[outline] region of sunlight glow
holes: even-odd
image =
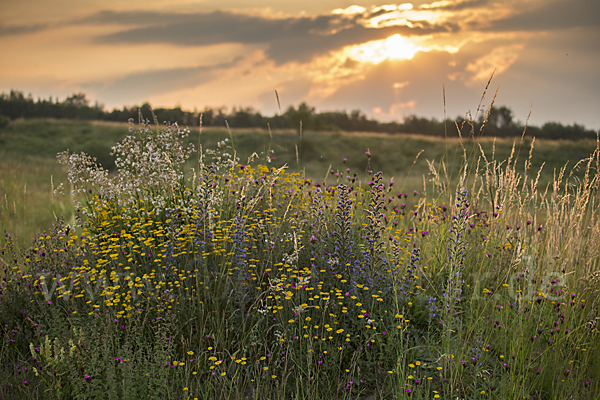
[[[416,46],[411,42],[397,33],[384,40],[373,41],[359,45],[350,47],[345,50],[345,55],[359,62],[377,64],[382,62],[387,59],[391,60],[412,59],[417,52],[423,50],[421,47]]]
[[[395,34],[385,40],[386,53],[390,59],[412,59],[415,54],[418,50],[413,43],[410,42],[398,34]]]
[[[354,5],[353,5],[343,9],[340,8],[333,10],[332,14],[350,15],[361,14],[365,12],[366,8],[360,6]]]

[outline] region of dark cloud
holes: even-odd
[[[494,31],[524,31],[553,30],[582,27],[600,27],[600,1],[596,0],[556,0],[552,1],[540,1],[538,8],[532,9],[501,20],[494,21],[487,30]]]
[[[339,18],[335,16],[306,17],[277,19],[269,19],[261,17],[216,11],[204,14],[181,15],[179,21],[174,14],[165,14],[162,21],[131,29],[125,30],[104,36],[97,39],[101,42],[112,44],[127,43],[166,43],[184,46],[200,46],[227,43],[265,43],[279,38],[296,37],[300,35],[313,35],[330,29],[334,29]],[[99,19],[104,22],[107,18],[103,17]],[[158,19],[155,14],[152,19]]]
[[[36,24],[32,25],[8,26],[0,25],[0,37],[5,36],[18,35],[22,35],[39,32],[48,28],[48,24]]]
[[[452,3],[441,3],[440,5],[432,6],[425,5],[420,8],[431,10],[456,11],[460,11],[468,9],[480,8],[488,6],[494,2],[494,0],[465,0],[461,1],[456,1]]]
[[[109,102],[118,102],[126,104],[135,103],[146,100],[151,96],[170,92],[186,88],[192,88],[215,79],[219,70],[231,68],[239,61],[239,57],[231,62],[209,66],[205,66],[148,71],[131,74],[119,79],[108,86],[99,91],[99,96]]]
[[[408,107],[397,111],[402,114],[434,115],[438,117],[443,114],[443,107],[442,86],[446,84],[447,95],[450,95],[449,85],[454,85],[446,76],[461,69],[449,65],[452,61],[456,62],[457,56],[444,51],[418,52],[412,60],[387,60],[369,69],[365,74],[364,79],[342,86],[332,95],[319,105],[328,108],[340,108],[353,109],[361,107],[366,111],[370,112],[374,107],[380,107],[382,111],[388,113],[391,105],[415,102],[415,109]],[[393,89],[394,82],[410,81],[409,85],[400,89]],[[397,114],[393,117],[396,119],[401,115]],[[466,90],[461,87],[461,93]]]
[[[164,24],[167,23],[188,22],[194,19],[194,15],[166,13],[155,12],[151,11],[118,11],[104,10],[83,18],[73,21],[74,24],[79,24],[84,25],[88,24],[99,25],[125,25],[129,26],[136,25],[136,26],[143,25]]]
[[[271,19],[262,17],[217,11],[205,14],[181,15],[165,14],[163,19],[158,13],[148,13],[133,18],[134,24],[140,24],[147,20],[146,25],[124,30],[97,38],[99,42],[109,44],[132,44],[165,43],[182,46],[202,46],[226,43],[265,44],[267,55],[278,64],[294,61],[307,62],[315,56],[346,46],[373,40],[383,39],[397,33],[405,36],[424,35],[441,32],[455,31],[459,28],[453,24],[434,25],[424,21],[415,22],[415,27],[399,26],[380,28],[368,28],[359,23],[356,16],[325,15],[314,17],[306,17]],[[123,15],[112,12],[103,12],[84,20],[95,23],[125,23],[131,14]]]
[[[485,109],[489,105],[495,92],[499,88],[495,105],[505,105],[514,111],[516,118],[524,123],[533,102],[533,110],[530,122],[537,126],[549,121],[560,121],[567,124],[579,123],[598,130],[598,112],[600,81],[593,78],[600,63],[600,51],[594,52],[581,43],[589,36],[600,37],[600,29],[587,30],[557,31],[532,39],[526,51],[518,51],[518,59],[504,72],[495,74],[483,104]],[[445,86],[447,116],[453,118],[469,111],[475,113],[487,81],[471,81],[472,73],[465,71],[465,67],[486,54],[499,45],[511,45],[511,43],[491,42],[471,43],[462,47],[460,52],[452,54],[442,51],[418,52],[412,60],[389,60],[373,66],[364,73],[364,79],[345,84],[327,98],[315,104],[320,109],[361,109],[373,115],[373,109],[379,107],[386,114],[395,108],[394,118],[414,114],[442,119],[445,112],[441,87]],[[410,82],[398,89],[394,89],[394,82]],[[414,108],[409,107],[414,100]]]
[[[403,26],[390,27],[375,29],[370,29],[358,26],[343,30],[334,34],[326,36],[312,35],[302,35],[294,37],[278,38],[271,42],[266,52],[267,56],[279,64],[292,61],[304,62],[308,62],[316,55],[325,54],[330,51],[339,49],[345,46],[353,45],[375,40],[385,39],[395,34],[399,34],[405,36],[422,35],[443,32],[448,32],[457,28],[450,25],[434,26],[426,23],[423,27],[411,28]]]

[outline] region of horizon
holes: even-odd
[[[200,115],[204,112],[210,111],[214,112],[216,111],[226,116],[231,116],[237,111],[244,111],[252,114],[257,113],[266,118],[274,118],[278,116],[285,116],[288,110],[282,108],[280,113],[278,110],[271,114],[265,113],[251,107],[240,107],[236,106],[228,107],[224,106],[212,108],[207,106],[203,109],[186,109],[176,105],[172,107],[154,107],[149,101],[144,101],[139,104],[132,104],[119,107],[108,108],[103,104],[97,102],[93,104],[84,92],[75,93],[62,99],[57,96],[50,96],[47,98],[35,97],[30,93],[24,93],[18,90],[13,90],[14,92],[22,94],[26,99],[30,99],[35,102],[46,101],[51,101],[58,104],[68,100],[68,98],[78,95],[83,95],[88,107],[99,107],[100,111],[108,114],[114,111],[135,110],[136,108],[142,111],[145,105],[149,105],[152,112],[162,110],[173,110],[179,107],[182,113],[187,113]],[[401,125],[412,117],[423,118],[433,122],[456,121],[460,118],[464,118],[469,121],[464,115],[459,115],[453,116],[447,115],[445,119],[414,114],[406,115],[404,119],[380,120],[375,116],[371,116],[358,109],[353,110],[341,109],[337,109],[321,111],[304,102],[296,105],[288,105],[297,111],[302,104],[314,109],[314,116],[329,112],[336,113],[344,113],[349,116],[353,112],[358,111],[361,116],[366,116],[369,120],[374,121],[379,124],[396,123]],[[541,128],[546,124],[559,123],[565,127],[574,126],[578,126],[582,127],[586,130],[597,131],[588,127],[581,123],[575,122],[571,124],[564,124],[555,120],[547,120],[540,124],[526,123],[517,119],[513,119],[513,123],[515,123],[517,128],[521,128],[525,125],[530,128],[536,127]],[[479,110],[478,114],[472,116],[474,122],[480,122],[486,115],[488,109],[484,108]],[[494,103],[493,108],[497,110],[507,106]],[[110,119],[100,119],[97,121],[118,122]],[[0,96],[10,95],[10,93],[0,92]],[[514,116],[514,110],[509,108],[512,116]],[[216,125],[208,125],[212,128],[219,127]],[[126,124],[129,121],[119,121]],[[63,117],[57,117],[59,120]],[[173,121],[180,123],[182,121]],[[261,129],[267,129],[266,126]]]
[[[213,1],[130,1],[125,6],[118,2],[93,0],[84,4],[71,0],[61,0],[51,4],[36,0],[6,4],[0,22],[0,46],[5,56],[1,62],[0,92],[16,90],[37,98],[64,97],[81,92],[110,110],[149,102],[154,109],[180,107],[185,110],[226,107],[251,108],[266,116],[278,113],[277,90],[283,111],[304,101],[320,112],[360,109],[368,118],[384,121],[400,121],[410,115],[440,120],[474,114],[490,77],[494,74],[481,107],[486,110],[497,92],[494,105],[512,109],[515,121],[524,123],[532,107],[529,123],[536,126],[551,121],[569,125],[576,123],[594,130],[600,129],[600,81],[596,72],[600,66],[599,20],[600,3],[590,0],[475,0],[437,1],[419,0],[405,3],[373,5],[364,1],[329,0],[288,4],[257,0],[250,5],[239,0]]]

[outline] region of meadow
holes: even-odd
[[[445,140],[409,135],[394,135],[216,129],[191,132],[176,125],[86,123],[74,121],[29,120],[15,122],[0,131],[1,185],[4,195],[1,220],[9,234],[2,239],[0,317],[3,330],[0,397],[75,399],[107,398],[208,399],[590,399],[600,396],[599,299],[600,273],[600,142],[512,141],[470,136],[468,129]]]
[[[13,235],[14,243],[17,247],[29,246],[31,238],[50,227],[59,216],[73,226],[74,209],[66,169],[56,163],[56,154],[68,149],[74,153],[85,152],[93,157],[110,171],[114,171],[114,159],[110,154],[112,145],[128,135],[128,123],[70,120],[29,119],[16,121],[0,130],[0,227]],[[246,160],[255,152],[275,151],[275,164],[279,166],[288,165],[288,171],[303,172],[306,177],[319,180],[329,179],[331,169],[342,171],[349,168],[362,174],[368,169],[385,172],[386,176],[396,179],[398,189],[423,188],[423,178],[430,174],[428,160],[437,167],[443,161],[454,186],[461,166],[462,149],[456,127],[448,126],[448,140],[418,135],[392,135],[377,133],[354,133],[309,131],[300,133],[294,130],[274,129],[270,132],[266,129],[248,129],[204,128],[200,136],[198,128],[191,131],[185,141],[209,149],[214,148],[219,141],[232,138],[239,160]],[[530,159],[530,170],[537,173],[542,166],[538,186],[544,189],[554,178],[555,172],[566,166],[570,170],[576,162],[592,153],[596,146],[595,141],[537,140],[534,144],[531,137],[526,136],[516,149],[521,163],[521,172],[533,144],[535,149]],[[489,138],[484,135],[476,135],[478,139],[462,141],[470,157],[478,157],[480,153],[479,144],[487,156],[494,154],[497,160],[508,160],[515,140]],[[192,168],[198,168],[197,157],[192,157],[183,167],[188,175]],[[573,175],[581,179],[584,170],[576,170]],[[368,161],[363,153],[369,149],[373,156]],[[467,126],[463,131],[464,138],[471,137]],[[4,237],[0,237],[0,247],[4,244]],[[64,189],[55,191],[62,183]]]

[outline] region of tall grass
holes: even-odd
[[[32,248],[24,252],[13,251],[10,237],[3,248],[4,272],[0,304],[3,333],[4,394],[26,398],[283,398],[306,399],[347,398],[590,399],[599,395],[600,358],[598,318],[600,241],[599,189],[600,145],[574,167],[558,170],[550,188],[540,187],[539,176],[521,142],[513,146],[504,159],[473,142],[460,142],[455,166],[447,158],[429,164],[430,172],[411,187],[376,170],[377,154],[372,150],[347,157],[318,178],[285,167],[272,147],[241,159],[229,140],[221,140],[210,147],[175,125],[155,129],[146,123],[131,129],[131,134],[113,148],[117,171],[109,173],[84,154],[65,153],[59,158],[66,165],[76,202],[78,230],[57,220],[52,230],[35,238]],[[193,174],[186,173],[192,148],[189,143],[201,143]]]
[[[217,143],[231,136],[236,144],[236,155],[243,161],[255,152],[274,150],[276,165],[289,165],[287,171],[303,172],[307,178],[322,180],[326,174],[329,181],[346,172],[346,168],[363,173],[367,170],[384,171],[388,177],[395,179],[398,190],[423,187],[423,175],[428,176],[430,172],[428,162],[432,162],[435,169],[441,168],[442,160],[453,185],[457,184],[463,151],[458,138],[446,141],[415,135],[395,135],[360,133],[303,132],[301,136],[295,131],[244,129],[229,131],[212,127],[199,136],[197,131],[190,132],[187,141],[205,148],[215,148]],[[31,237],[49,228],[56,217],[64,217],[69,223],[73,215],[72,201],[67,197],[51,196],[52,188],[67,182],[65,170],[55,163],[56,153],[68,149],[74,153],[84,152],[96,158],[101,165],[110,171],[114,170],[114,159],[110,154],[110,144],[123,139],[127,134],[127,124],[39,119],[15,121],[0,130],[0,200],[1,228],[11,233],[18,246],[27,246]],[[554,178],[554,170],[558,171],[567,163],[570,169],[578,160],[593,152],[596,144],[591,141],[538,141],[531,157],[529,171],[538,171],[543,164],[538,185],[543,190]],[[497,160],[506,160],[511,154],[512,140],[494,140],[483,137],[475,140],[465,140],[463,144],[471,157],[480,155],[479,145],[488,156],[494,153]],[[521,160],[529,153],[534,142],[526,136],[520,146]],[[189,173],[197,164],[195,157],[187,162],[184,172]],[[368,148],[373,156],[368,160],[363,153]],[[574,176],[584,177],[581,168]],[[522,173],[522,160],[518,170]],[[0,246],[5,243],[2,236]]]
[[[33,237],[49,227],[51,227],[58,215],[70,220],[73,213],[73,207],[69,196],[58,195],[53,191],[60,188],[60,182],[66,182],[66,175],[63,169],[57,165],[55,160],[48,160],[36,158],[32,158],[26,161],[8,160],[0,160],[0,194],[1,198],[0,211],[0,223],[3,230],[11,234],[13,243],[20,248],[28,247]],[[0,246],[5,244],[4,232],[1,233]]]

